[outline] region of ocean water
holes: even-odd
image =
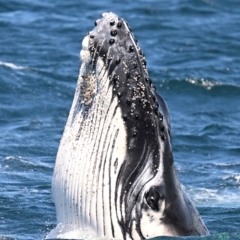
[[[174,159],[180,181],[198,209],[212,236],[206,237],[191,237],[187,239],[240,239],[240,5],[239,0],[217,1],[210,0],[134,1],[83,1],[9,0],[0,2],[0,177],[0,239],[43,239],[56,224],[55,208],[51,198],[51,182],[56,154],[74,94],[80,64],[79,55],[82,39],[94,26],[94,21],[100,17],[102,12],[114,12],[128,21],[146,56],[149,74],[158,91],[166,101],[170,112],[172,127]]]

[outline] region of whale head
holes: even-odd
[[[57,213],[57,221],[67,226],[69,230],[80,229],[84,231],[88,228],[97,235],[125,239],[144,239],[163,235],[174,236],[209,234],[197,211],[181,187],[175,171],[171,143],[171,127],[167,106],[152,84],[147,71],[145,57],[127,22],[113,13],[104,13],[101,18],[95,22],[95,27],[83,40],[80,54],[81,64],[77,86],[72,106],[59,148],[54,171],[52,191]]]

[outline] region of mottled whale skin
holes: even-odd
[[[174,165],[171,143],[171,127],[167,106],[152,84],[147,72],[145,57],[126,21],[120,18],[113,13],[104,13],[101,18],[95,22],[95,27],[83,40],[80,55],[82,64],[80,70],[76,91],[66,126],[60,144],[55,165],[52,187],[52,192],[57,214],[57,223],[64,225],[66,231],[80,230],[84,232],[89,231],[100,237],[137,240],[159,236],[176,236],[205,235],[209,234],[197,210],[182,188],[177,176]]]

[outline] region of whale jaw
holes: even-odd
[[[54,172],[52,190],[57,213],[57,222],[64,225],[64,232],[78,230],[84,235],[87,232],[102,236],[126,239],[142,239],[164,235],[171,236],[200,235],[209,234],[197,211],[182,189],[175,172],[171,144],[171,126],[167,106],[151,84],[146,67],[146,60],[126,21],[112,13],[103,14],[102,18],[96,21],[96,26],[83,40],[80,55],[82,63],[79,74],[78,82],[73,102],[58,151]]]

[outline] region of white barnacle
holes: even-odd
[[[90,105],[92,102],[95,95],[95,77],[91,72],[84,76],[80,76],[79,83],[80,81],[80,89],[81,95],[80,93],[81,99],[81,103],[82,101],[84,105]]]

